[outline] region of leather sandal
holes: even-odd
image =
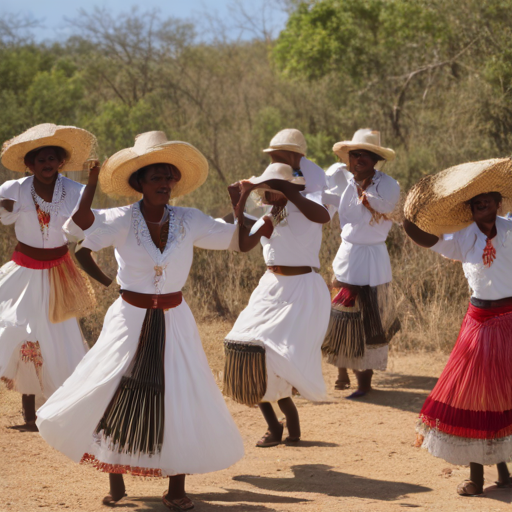
[[[508,478],[510,479],[506,482],[502,482],[496,481],[495,484],[497,488],[512,488],[512,479]]]
[[[167,491],[165,491],[162,498],[162,501],[165,506],[171,510],[180,511],[185,511],[193,509],[195,505],[194,504],[191,499],[186,496],[183,498],[174,500],[170,500],[167,496]]]
[[[474,497],[483,495],[483,488],[479,489],[477,485],[473,481],[469,480],[465,480],[457,486],[457,493],[461,496]]]
[[[127,493],[124,493],[123,496],[122,496],[116,500],[114,499],[110,493],[104,497],[102,501],[103,505],[112,507],[122,499],[127,496]]]
[[[284,427],[282,427],[281,432],[278,439],[274,439],[274,435],[269,429],[262,438],[256,443],[256,447],[273,447],[278,445],[281,444]]]
[[[336,380],[334,388],[336,390],[344,390],[349,389],[351,385],[350,382],[351,381],[337,379],[339,380]]]
[[[296,443],[300,442],[301,438],[299,437],[294,437],[288,436],[285,440],[286,443]]]

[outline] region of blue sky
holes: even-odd
[[[264,26],[276,35],[284,27],[287,16],[277,0],[145,0],[141,1],[119,0],[0,0],[0,16],[7,14],[13,14],[34,19],[40,21],[41,27],[32,31],[38,41],[64,39],[72,33],[72,29],[66,21],[77,17],[79,9],[90,10],[95,6],[108,9],[112,14],[129,11],[133,5],[138,5],[139,10],[143,11],[158,8],[164,17],[175,17],[193,21],[199,25],[199,36],[208,41],[212,28],[208,16],[219,18],[226,26],[229,38],[234,39],[240,38],[247,39],[253,37],[250,30],[240,28],[241,23],[247,27],[251,22],[258,29]],[[245,19],[241,12],[242,8],[246,13]]]

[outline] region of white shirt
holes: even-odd
[[[378,222],[372,222],[372,214],[362,203],[358,196],[357,186],[353,176],[348,179],[348,185],[341,197],[338,212],[342,231],[341,236],[342,240],[355,244],[368,245],[384,243],[391,228],[393,222],[385,219]],[[400,197],[400,187],[397,181],[386,174],[376,170],[372,182],[366,190],[366,196],[371,207],[377,212],[387,214],[393,211]]]
[[[341,197],[348,185],[348,181],[353,176],[348,170],[347,166],[344,163],[338,162],[328,168],[325,173],[326,174],[327,188],[329,193]],[[335,205],[339,208],[339,200]]]
[[[490,267],[486,267],[483,262],[483,252],[486,245],[486,235],[482,233],[475,223],[451,235],[444,235],[431,249],[448,258],[462,262],[464,273],[471,289],[473,297],[484,300],[497,300],[508,297],[512,297],[512,220],[497,216],[496,222],[497,234],[492,243],[496,251],[496,258],[492,263]]]
[[[218,221],[196,209],[172,206],[168,206],[170,214],[168,241],[163,253],[154,245],[140,209],[139,202],[128,206],[103,210],[94,210],[95,219],[93,225],[84,231],[85,239],[81,245],[94,251],[110,246],[114,246],[118,267],[117,281],[122,289],[143,293],[153,294],[158,293],[166,294],[180,291],[186,282],[192,264],[194,247],[209,249],[229,249],[238,232],[237,226]],[[74,232],[79,229],[71,219],[67,228]],[[157,276],[156,267],[160,267],[162,276]]]
[[[310,266],[319,269],[320,267],[319,255],[322,239],[322,224],[316,223],[309,220],[305,217],[293,203],[289,202],[286,207],[288,214],[286,218],[279,224],[275,226],[274,231],[270,239],[262,237],[261,242],[263,249],[264,260],[267,265],[298,266]]]
[[[60,247],[67,244],[67,239],[63,230],[64,223],[68,220],[79,201],[84,186],[63,176],[59,178],[62,187],[56,185],[52,202],[55,213],[50,211],[50,222],[48,228],[47,236],[43,235],[40,226],[33,197],[31,191],[34,177],[30,176],[15,180],[7,181],[0,186],[0,199],[9,199],[14,201],[13,211],[9,212],[0,206],[0,221],[5,225],[15,224],[15,231],[17,240],[27,245],[38,248],[51,248]]]
[[[327,187],[326,177],[323,169],[313,162],[302,156],[300,163],[300,169],[305,179],[305,189],[302,193],[305,197],[318,203],[323,205],[322,194]]]

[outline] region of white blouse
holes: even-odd
[[[9,212],[0,206],[0,222],[5,225],[15,224],[15,231],[17,240],[27,245],[38,248],[53,248],[62,246],[67,244],[67,239],[63,230],[64,223],[69,219],[80,199],[84,186],[59,174],[55,186],[52,203],[47,203],[34,193],[33,186],[33,176],[7,181],[0,186],[0,199],[14,200],[13,212]],[[35,201],[38,201],[40,207],[50,213],[50,222],[44,232],[41,228],[36,210]]]
[[[445,235],[430,249],[448,258],[462,262],[464,273],[471,289],[473,297],[484,300],[498,300],[503,298],[512,297],[512,220],[497,216],[496,222],[497,234],[492,243],[496,251],[496,257],[489,268],[484,265],[482,256],[486,243],[486,235],[482,233],[475,223],[451,235]]]
[[[379,222],[372,222],[372,214],[363,204],[358,195],[356,183],[352,175],[348,180],[348,184],[341,197],[338,212],[342,230],[341,239],[352,244],[371,245],[385,242],[393,221],[383,219]],[[366,196],[371,207],[378,213],[387,214],[393,211],[400,197],[400,187],[397,181],[386,174],[376,170],[370,186],[366,190]]]
[[[193,261],[193,247],[221,250],[237,247],[238,229],[235,225],[217,221],[197,209],[169,206],[169,232],[166,246],[162,254],[153,242],[138,203],[127,206],[103,210],[94,210],[95,220],[91,227],[84,231],[85,238],[81,246],[96,251],[109,246],[114,246],[118,267],[117,281],[122,289],[149,294],[161,293],[165,294],[181,291],[186,281]],[[79,229],[71,219],[66,229],[74,235]]]
[[[261,241],[265,263],[269,266],[275,265],[288,266],[309,266],[319,269],[320,267],[319,255],[322,239],[322,224],[316,223],[307,219],[293,203],[288,202],[286,209],[288,214],[285,219],[274,228],[274,231],[270,238],[262,237]]]

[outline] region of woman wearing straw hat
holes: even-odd
[[[5,182],[0,188],[0,221],[5,225],[13,224],[18,242],[11,260],[0,269],[0,376],[7,386],[21,392],[25,425],[18,427],[24,430],[36,431],[35,401],[49,397],[68,377],[88,350],[75,317],[88,312],[95,302],[88,280],[75,265],[69,254],[63,226],[78,203],[83,186],[61,175],[59,171],[81,171],[95,147],[95,137],[87,131],[71,126],[57,126],[53,124],[41,124],[4,143],[1,158],[5,168],[22,173],[30,169],[31,176]]]
[[[335,389],[343,389],[350,385],[346,368],[352,368],[356,375],[359,388],[347,398],[357,398],[365,395],[371,388],[373,369],[386,370],[389,342],[400,326],[395,314],[391,282],[392,278],[390,261],[385,242],[392,223],[390,216],[400,198],[400,186],[394,179],[377,169],[380,165],[395,158],[394,150],[380,146],[380,132],[365,129],[357,130],[351,141],[337,142],[332,149],[347,166],[352,175],[337,204],[341,229],[342,242],[333,263],[334,277],[332,285],[335,295],[332,301],[330,325],[322,349],[329,363],[338,367],[338,378]]]
[[[301,432],[298,412],[291,398],[293,387],[306,399],[318,401],[326,397],[321,365],[321,346],[328,324],[329,293],[323,278],[315,271],[320,267],[319,254],[322,237],[322,217],[329,219],[327,211],[319,200],[322,196],[303,192],[305,179],[290,166],[282,163],[273,163],[258,177],[235,184],[231,189],[235,210],[240,226],[240,249],[244,252],[253,248],[261,241],[267,271],[252,294],[248,305],[240,315],[225,340],[226,361],[224,375],[224,393],[240,403],[252,406],[257,403],[268,425],[268,431],[257,443],[257,447],[272,447],[281,443],[284,427],[278,420],[271,402],[277,401],[278,406],[285,415],[288,432],[287,443],[300,442]],[[243,212],[248,194],[255,189],[261,194],[265,204],[272,205],[272,211],[252,227],[251,235],[243,224]]]
[[[110,473],[110,494],[103,499],[105,504],[116,503],[126,494],[122,474],[144,476],[169,477],[169,489],[164,493],[163,503],[172,510],[190,510],[194,505],[185,493],[185,475],[215,471],[229,467],[242,457],[244,452],[242,440],[219,391],[205,356],[193,316],[181,293],[191,267],[194,248],[225,249],[238,247],[235,226],[217,221],[195,209],[169,206],[169,200],[192,192],[206,180],[209,168],[206,159],[196,148],[184,142],[167,141],[164,132],[148,132],[137,136],[134,147],[119,151],[104,163],[99,178],[105,193],[117,196],[142,197],[141,201],[123,207],[96,211],[90,209],[98,175],[92,171],[80,205],[69,227],[70,232],[82,231],[85,237],[76,255],[86,269],[92,269],[91,275],[107,286],[111,281],[92,264],[91,252],[113,245],[119,266],[117,280],[121,287],[121,295],[108,310],[102,332],[97,342],[69,379],[38,412],[38,424],[41,435],[54,447],[75,461],[90,464],[101,471]]]
[[[505,158],[464,164],[450,168],[436,175],[427,176],[411,189],[405,205],[404,231],[418,244],[431,249],[448,258],[461,261],[472,293],[469,306],[453,351],[435,387],[421,409],[418,431],[424,438],[423,445],[430,453],[451,463],[470,466],[470,478],[459,485],[456,491],[462,496],[473,496],[483,494],[484,476],[483,465],[497,464],[499,477],[497,487],[510,487],[512,483],[506,463],[512,459],[512,221],[496,215],[503,199],[512,199],[512,160]]]

